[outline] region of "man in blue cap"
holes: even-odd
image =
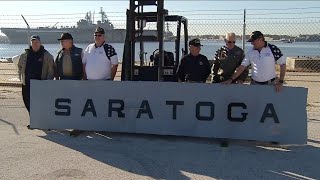
[[[44,47],[41,43],[40,37],[36,35],[31,35],[30,42],[31,46],[25,50],[25,52],[21,54],[19,60],[18,65],[18,69],[19,77],[22,83],[22,93],[24,104],[30,115],[30,79],[43,80],[52,80],[54,77],[54,66],[53,57]]]
[[[180,64],[179,63],[177,74],[179,81],[186,82],[198,82],[205,83],[207,79],[211,72],[210,65],[208,60],[206,56],[200,54],[201,46],[200,39],[196,38],[189,41],[189,47],[190,53],[185,56],[181,59]]]

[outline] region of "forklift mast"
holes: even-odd
[[[188,52],[188,37],[187,20],[185,17],[176,15],[168,15],[168,11],[164,9],[164,0],[130,0],[130,7],[127,11],[126,30],[126,35],[123,54],[121,78],[122,81],[177,81],[176,71],[179,64],[180,54],[180,45],[182,25],[183,25],[184,35],[184,42],[182,55],[186,55]],[[177,29],[175,41],[175,48],[174,53],[166,51],[164,51],[164,45],[165,23],[168,22],[177,22]],[[158,42],[159,47],[154,52],[150,59],[153,63],[153,66],[145,64],[144,43],[148,42]],[[157,22],[156,30],[151,31],[151,33],[146,33],[145,25],[150,22]],[[135,51],[137,42],[140,42],[139,65],[135,57],[136,53]],[[144,12],[144,6],[151,6],[156,7],[157,11],[155,12]]]

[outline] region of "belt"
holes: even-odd
[[[62,76],[61,75],[60,80],[80,80],[83,78],[80,76]]]
[[[202,81],[192,81],[189,80],[185,82],[192,83],[205,83]]]
[[[276,79],[274,78],[273,78],[267,81],[261,82],[260,82],[253,80],[255,83],[263,85],[271,83]]]

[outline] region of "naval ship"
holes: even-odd
[[[115,29],[112,23],[110,22],[102,8],[101,7],[99,13],[101,16],[101,20],[98,20],[96,24],[93,22],[91,12],[86,13],[85,19],[81,19],[77,22],[77,26],[69,27],[65,27],[57,28],[56,26],[57,22],[53,27],[45,27],[29,28],[31,29],[25,28],[1,28],[1,32],[5,34],[9,38],[9,43],[14,44],[24,44],[28,43],[30,36],[34,34],[40,36],[42,43],[58,43],[58,38],[60,38],[61,34],[65,32],[72,34],[75,43],[92,43],[93,39],[93,34],[95,30],[98,26],[104,28],[107,41],[111,43],[116,42],[120,42],[120,43],[125,41],[125,37],[126,31],[125,29]]]
[[[101,15],[101,20],[98,20],[96,24],[94,23],[91,12],[87,12],[84,19],[80,19],[77,23],[77,26],[71,27],[65,27],[57,28],[56,26],[58,23],[51,27],[26,28],[1,28],[1,32],[5,34],[9,40],[9,43],[14,44],[28,44],[30,36],[35,34],[41,37],[41,43],[52,44],[58,43],[58,38],[60,38],[61,34],[66,32],[70,33],[73,37],[75,43],[93,43],[93,34],[96,28],[100,27],[104,28],[105,32],[106,39],[108,43],[124,43],[126,34],[126,29],[115,29],[112,23],[108,19],[106,14],[101,6],[99,14]],[[169,25],[167,23],[167,28],[164,34],[164,41],[174,41],[175,37],[169,29]],[[156,36],[158,31],[154,30],[144,30],[144,35],[149,35]]]

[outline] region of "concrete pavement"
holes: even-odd
[[[163,136],[141,135],[110,133],[86,132],[77,137],[69,137],[68,130],[62,131],[54,131],[28,130],[26,126],[29,120],[27,112],[24,108],[20,93],[20,88],[1,86],[0,94],[0,179],[12,179],[16,180],[27,179],[113,179],[168,179],[172,180],[187,179],[273,179],[301,179],[305,180],[320,179],[320,172],[318,167],[320,162],[320,104],[308,105],[308,112],[309,117],[308,126],[308,144],[303,146],[273,146],[264,143],[241,141],[232,141],[228,148],[220,147],[218,141],[210,139]]]
[[[37,179],[116,179],[168,179],[172,180],[197,179],[224,179],[228,180],[239,179],[300,179],[305,180],[320,179],[319,165],[320,161],[320,104],[316,97],[319,91],[314,90],[307,107],[308,113],[308,144],[301,146],[273,146],[265,143],[242,141],[232,141],[228,148],[221,147],[217,140],[210,139],[164,136],[140,135],[112,133],[86,132],[77,137],[69,137],[68,130],[62,131],[53,131],[29,130],[25,127],[29,124],[29,116],[23,105],[20,87],[15,87],[11,84],[6,84],[8,80],[17,77],[15,66],[6,63],[6,67],[0,66],[1,82],[0,87],[0,179],[6,180]],[[288,83],[293,82],[295,79],[288,76]],[[300,83],[308,83],[304,81]]]

